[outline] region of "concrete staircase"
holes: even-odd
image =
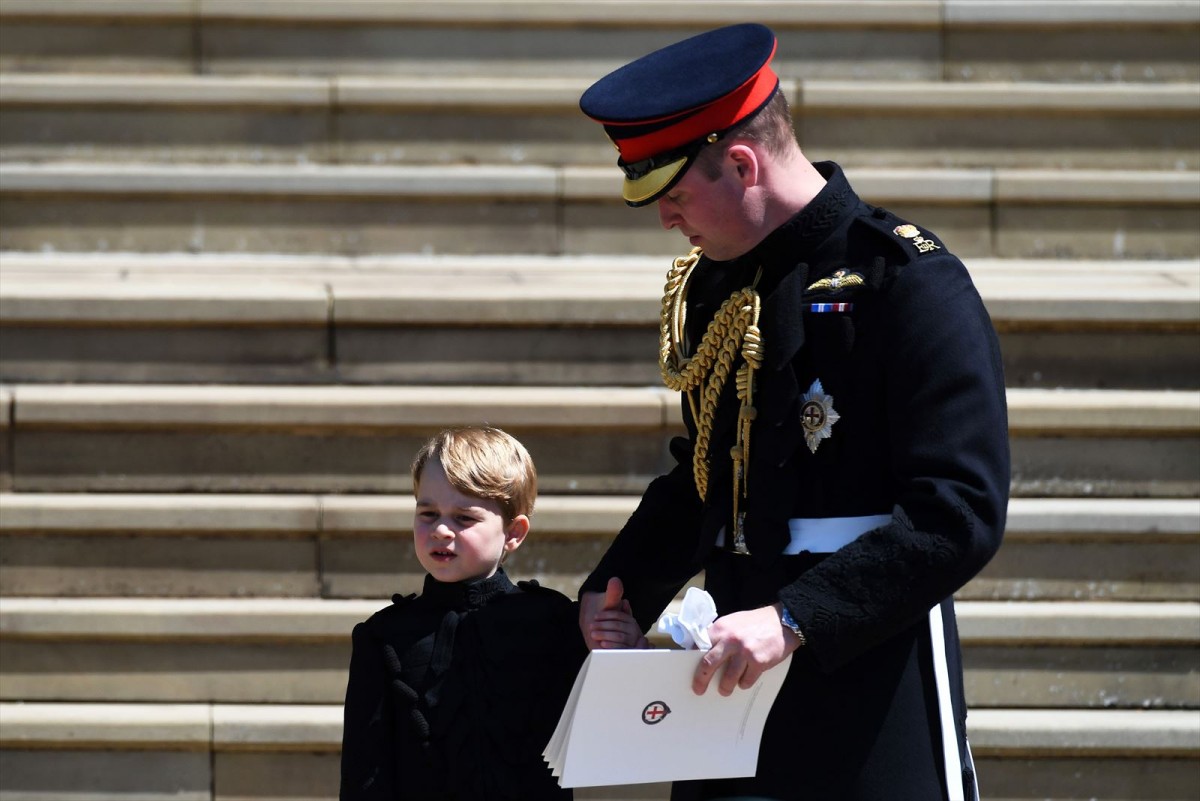
[[[933,228],[967,261],[1000,333],[1009,385],[1014,496],[1004,548],[959,595],[972,742],[986,800],[1195,801],[1200,791],[1200,5],[1192,0],[1143,2],[942,0],[776,3],[439,2],[156,0],[0,0],[0,799],[333,799],[350,627],[422,578],[405,540],[411,513],[407,464],[419,440],[444,425],[485,420],[509,429],[529,445],[543,478],[534,537],[512,560],[511,570],[572,594],[667,459],[665,441],[679,431],[677,400],[658,383],[655,355],[659,296],[668,261],[684,244],[617,200],[611,148],[575,107],[579,93],[598,75],[653,47],[723,23],[757,18],[780,33],[778,66],[808,156],[842,161],[862,195]],[[579,799],[665,799],[664,785],[581,790]]]

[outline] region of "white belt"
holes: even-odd
[[[867,516],[828,518],[793,518],[788,521],[791,540],[782,553],[792,555],[805,551],[816,553],[833,553],[866,532],[883,526],[891,522],[892,515],[871,515]]]
[[[793,518],[788,521],[791,540],[782,553],[786,555],[794,555],[804,551],[815,553],[832,553],[856,539],[862,534],[890,523],[892,519],[891,515],[873,515],[866,516],[831,518]],[[723,526],[716,537],[716,547],[724,547],[725,530]]]

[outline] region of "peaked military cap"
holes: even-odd
[[[724,134],[765,107],[778,89],[779,79],[768,65],[778,46],[774,33],[762,24],[746,23],[716,29],[656,50],[604,76],[583,93],[579,107],[589,117],[600,123],[619,152],[618,165],[625,174],[622,196],[630,206],[649,205],[665,193],[682,177],[704,145],[718,141]]]

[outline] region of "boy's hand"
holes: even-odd
[[[618,577],[609,578],[605,593],[591,592],[581,594],[580,602],[580,623],[582,634],[589,649],[648,648],[649,644],[633,618],[629,602],[623,599],[623,584]]]

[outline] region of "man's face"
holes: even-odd
[[[716,180],[712,180],[693,164],[675,186],[657,201],[660,221],[665,229],[677,228],[688,240],[693,247],[701,247],[710,259],[721,261],[732,259],[747,251],[758,241],[743,213],[744,187],[737,178],[736,169],[727,162],[723,162],[721,174]]]

